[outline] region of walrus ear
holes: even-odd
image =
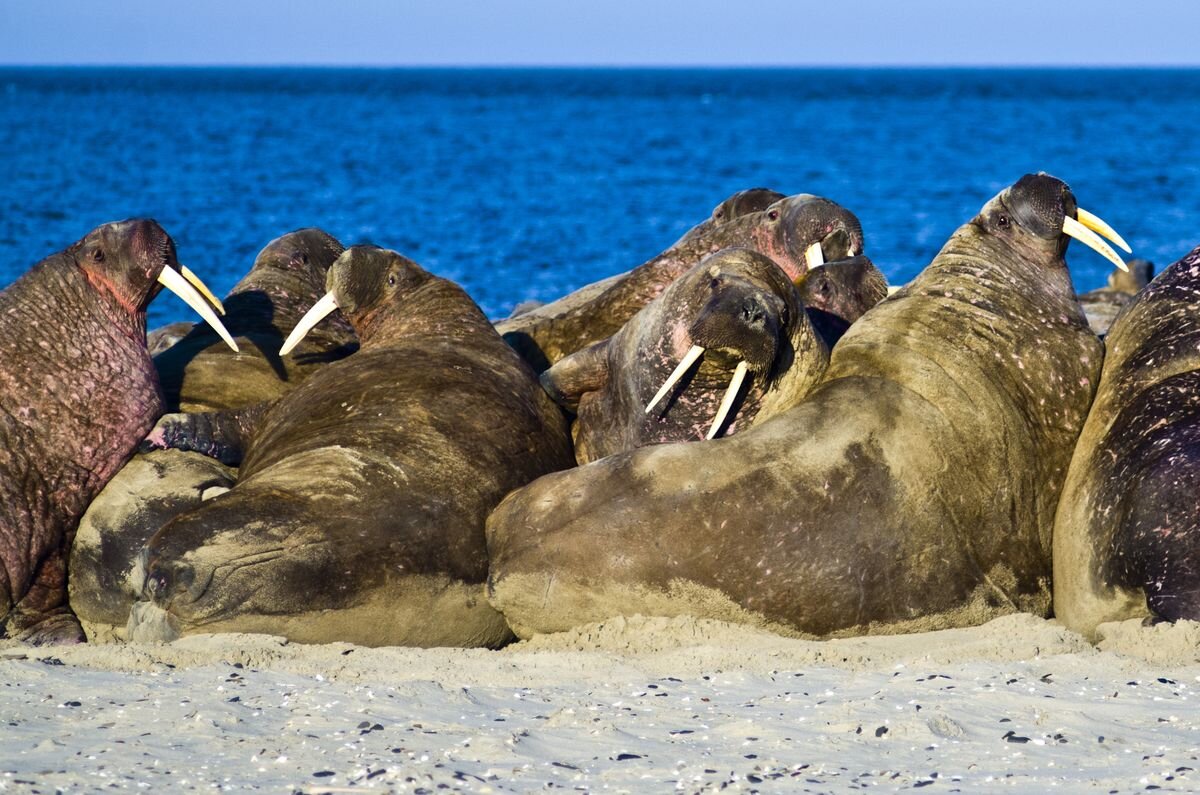
[[[581,350],[559,361],[540,376],[540,381],[544,389],[558,404],[574,412],[578,406],[580,398],[586,393],[600,390],[606,385],[609,377],[608,338]]]

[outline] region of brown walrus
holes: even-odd
[[[286,335],[310,306],[325,293],[325,277],[330,266],[345,248],[322,229],[308,228],[291,232],[272,241],[257,255],[253,267],[224,300],[226,326],[239,342],[240,352],[232,354],[208,327],[199,324],[176,343],[154,357],[169,411],[203,412],[236,409],[281,397],[321,365],[345,356],[358,346],[352,329],[340,315],[335,315],[290,355],[279,357],[278,350]]]
[[[727,439],[646,447],[542,478],[506,498],[489,519],[490,598],[519,636],[556,631],[620,614],[693,615],[749,622],[816,637],[969,625],[1012,610],[1045,613],[1049,608],[1050,534],[1059,488],[1094,389],[1103,353],[1078,306],[1064,259],[1068,233],[1111,253],[1079,220],[1075,198],[1064,183],[1048,175],[1028,175],[984,205],[981,213],[957,231],[919,277],[855,322],[834,349],[824,381],[799,406]]]
[[[47,257],[0,294],[0,637],[16,637],[32,643],[81,641],[82,633],[66,602],[66,555],[79,518],[88,504],[129,457],[163,410],[162,395],[146,346],[146,308],[163,284],[178,294],[234,343],[194,284],[199,283],[177,262],[173,240],[152,220],[134,220],[102,225],[62,252]]]
[[[693,227],[678,240],[675,245],[686,242],[709,233],[713,228],[746,215],[767,209],[770,205],[786,197],[781,193],[771,189],[758,187],[736,192],[717,205],[711,213],[709,218]]]
[[[369,246],[348,248],[328,272],[327,293],[296,327],[285,348],[335,306],[340,308],[360,336],[360,351],[321,369],[251,423],[234,424],[234,446],[249,440],[235,487],[168,523],[148,544],[144,603],[136,604],[129,620],[131,638],[169,638],[197,632],[237,631],[274,633],[301,642],[345,641],[368,645],[497,645],[510,637],[509,629],[483,596],[488,563],[482,523],[504,494],[540,475],[573,464],[564,416],[539,386],[530,368],[505,344],[470,297],[454,283],[431,275],[398,253]],[[200,421],[201,415],[176,415],[161,422],[155,438],[182,442],[182,432],[225,427]]]
[[[542,384],[560,404],[578,408],[574,432],[576,459],[580,464],[647,444],[728,436],[795,404],[815,386],[828,364],[828,350],[814,330],[791,281],[768,257],[745,248],[728,248],[707,257],[678,279],[624,325],[616,335],[565,358],[541,375]]]
[[[849,259],[831,262],[811,268],[798,284],[800,298],[814,327],[829,347],[833,347],[851,325],[888,295],[888,284],[882,272],[865,256],[857,256]]]
[[[748,247],[770,257],[795,281],[811,267],[827,260],[845,259],[862,253],[863,241],[861,226],[853,214],[829,200],[805,194],[783,198],[764,209],[712,227],[707,233],[686,239],[621,277],[605,281],[603,289],[584,287],[585,301],[573,295],[497,323],[497,329],[540,373],[565,356],[613,335],[629,318],[660,294],[669,284],[710,253],[728,247]]]
[[[1096,397],[1078,442],[1063,491],[1054,528],[1054,611],[1060,623],[1093,638],[1100,623],[1140,617],[1200,620],[1200,408],[1200,251],[1198,247],[1152,280],[1123,311],[1106,335],[1106,355]]]

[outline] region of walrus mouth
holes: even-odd
[[[317,303],[313,305],[297,323],[285,341],[279,352],[280,356],[286,355],[322,320],[338,308],[338,304],[334,293],[330,290]]]
[[[739,394],[749,369],[749,364],[744,360],[740,360],[723,396],[717,412],[706,436],[706,440],[712,440],[724,425],[730,411]],[[654,397],[647,405],[644,412],[648,414],[671,390],[706,350],[703,346],[693,345],[668,377]]]
[[[1077,207],[1076,219],[1064,214],[1062,232],[1084,244],[1109,260],[1121,270],[1128,272],[1129,268],[1116,252],[1102,238],[1106,238],[1116,244],[1127,253],[1133,252],[1124,239],[1108,224],[1096,215]]]

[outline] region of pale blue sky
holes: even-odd
[[[1102,0],[895,0],[692,0],[445,0],[441,2],[274,0],[0,0],[0,64],[616,65],[1190,65],[1199,64],[1200,3],[1193,0],[1118,2]]]

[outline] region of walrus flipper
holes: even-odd
[[[197,452],[215,459],[228,466],[240,466],[247,443],[259,421],[273,402],[263,402],[247,408],[231,411],[168,414],[163,416],[139,446],[139,452],[147,452],[158,449],[174,449]]]
[[[609,338],[566,357],[541,374],[539,380],[544,389],[556,403],[572,412],[576,410],[583,394],[603,389],[609,378],[608,344]]]

